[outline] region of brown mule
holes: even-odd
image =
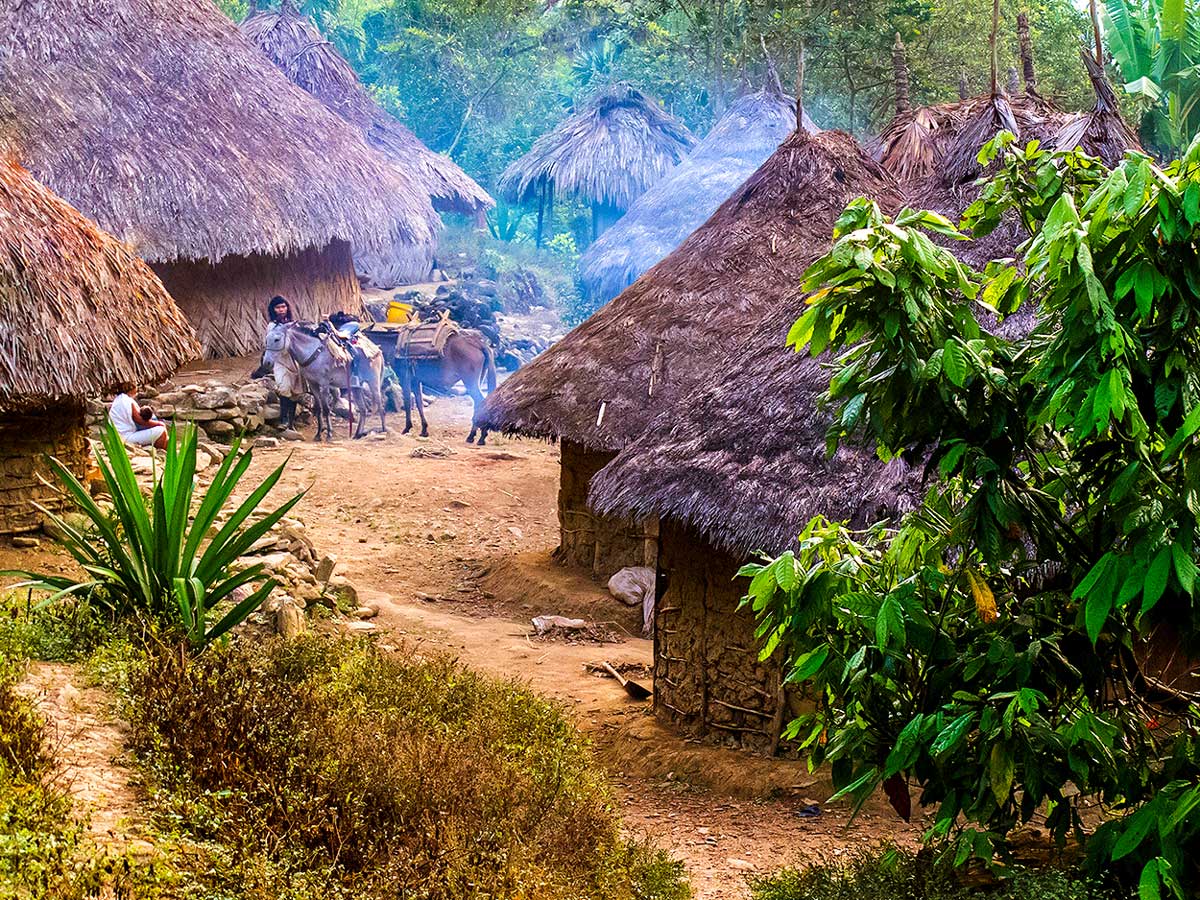
[[[459,330],[447,337],[441,358],[427,359],[408,359],[402,350],[396,353],[393,365],[402,387],[406,420],[404,434],[412,430],[412,396],[415,392],[416,407],[422,426],[420,433],[422,437],[428,436],[428,425],[424,410],[423,385],[447,392],[458,382],[462,382],[473,401],[472,427],[466,442],[474,444],[477,432],[479,446],[485,445],[488,430],[478,424],[484,400],[480,385],[485,377],[489,394],[496,388],[497,376],[494,354],[491,347],[481,333],[471,330]]]

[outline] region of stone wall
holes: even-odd
[[[780,734],[783,726],[802,711],[800,695],[782,688],[780,665],[774,660],[759,662],[753,613],[738,606],[748,581],[734,578],[742,562],[708,545],[691,530],[670,522],[663,523],[658,558],[660,594],[654,616],[654,703],[657,716],[683,734],[772,755],[780,750]]]
[[[657,520],[640,522],[631,518],[604,517],[594,513],[586,503],[591,478],[616,455],[592,450],[574,442],[563,439],[561,443],[561,467],[558,512],[560,527],[560,544],[555,557],[562,563],[587,569],[604,580],[626,566],[655,566],[657,534]]]
[[[0,536],[31,532],[41,528],[42,514],[31,505],[35,501],[56,511],[65,507],[61,494],[42,482],[42,477],[52,484],[57,483],[44,461],[44,455],[53,455],[81,478],[86,472],[89,453],[82,406],[56,407],[33,414],[0,413]]]

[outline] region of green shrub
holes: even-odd
[[[312,637],[296,642],[232,643],[189,662],[170,652],[153,653],[130,674],[129,691],[135,746],[157,785],[165,814],[183,834],[222,846],[201,867],[212,891],[242,891],[238,896],[285,896],[325,871],[331,892],[359,898],[409,897],[686,898],[676,865],[623,839],[607,787],[584,742],[556,707],[521,687],[481,677],[446,659],[428,661],[384,655],[361,643]]]
[[[110,617],[83,600],[69,599],[49,606],[36,600],[30,592],[0,592],[0,656],[59,661],[82,659],[109,639],[115,624]]]
[[[839,862],[786,869],[751,883],[753,900],[971,900],[982,897],[998,900],[1114,900],[1117,895],[1095,881],[1077,873],[1055,869],[1017,871],[999,883],[987,886],[969,885],[952,868],[894,848],[886,847],[859,853]]]
[[[57,460],[50,459],[51,468],[88,523],[85,530],[43,509],[54,522],[60,543],[89,577],[19,573],[33,580],[27,586],[54,592],[51,601],[79,594],[108,607],[117,617],[134,616],[169,623],[199,649],[235,627],[260,605],[275,585],[262,564],[237,569],[237,560],[299,501],[301,494],[250,522],[285,468],[280,465],[221,521],[251,461],[251,453],[239,454],[236,442],[202,493],[195,489],[197,438],[194,426],[171,430],[162,469],[149,498],[144,497],[121,438],[109,422],[104,435],[105,456],[97,462],[112,500],[112,513],[101,507],[73,474]],[[233,602],[233,606],[214,624],[208,624],[216,606]],[[238,600],[238,594],[253,584],[254,589]]]

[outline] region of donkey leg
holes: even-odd
[[[463,382],[473,402],[472,420],[470,432],[466,440],[468,444],[474,443],[476,435],[479,430],[478,420],[481,413],[484,402],[483,396],[478,385],[478,379],[469,379]],[[481,447],[486,439],[486,433],[479,441]]]
[[[415,380],[415,401],[422,427],[420,434],[421,437],[427,437],[429,433],[428,429],[428,425],[425,413],[425,408],[422,383],[419,378]]]
[[[412,386],[408,377],[400,378],[403,401],[403,409],[405,416],[405,426],[402,433],[407,435],[412,429]]]

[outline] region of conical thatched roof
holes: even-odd
[[[1116,95],[1105,74],[1103,66],[1084,50],[1081,56],[1096,95],[1096,104],[1089,113],[1072,116],[1053,138],[1052,143],[1056,150],[1072,150],[1080,147],[1087,154],[1100,158],[1110,167],[1120,162],[1127,151],[1141,150],[1140,141],[1121,115]]]
[[[104,392],[118,381],[152,382],[161,380],[186,361],[200,357],[201,350],[188,323],[150,268],[130,250],[43,186],[15,162],[0,157],[0,333],[0,411],[18,411],[69,398],[77,399]]]
[[[717,360],[730,347],[740,346],[780,297],[795,289],[805,268],[827,246],[834,222],[849,200],[864,193],[878,197],[890,208],[899,203],[899,190],[892,178],[865,155],[853,138],[841,132],[795,133],[699,228],[673,252],[537,360],[517,372],[489,398],[483,414],[490,428],[536,436],[568,439],[599,449],[618,450],[643,433],[657,414],[703,384],[727,377]]]
[[[732,105],[693,152],[674,169],[640,196],[618,222],[601,235],[580,259],[580,277],[590,297],[607,302],[674,249],[713,212],[747,177],[754,172],[795,128],[795,101],[774,86],[742,97]],[[813,134],[819,129],[807,118],[804,126]]]
[[[535,199],[543,184],[551,186],[554,196],[574,195],[588,202],[627,209],[634,200],[675,166],[697,142],[687,128],[642,92],[625,83],[616,83],[604,90],[548,133],[538,137],[530,151],[507,168],[500,179],[500,190],[515,203]]]
[[[448,157],[433,152],[404,125],[380,107],[365,90],[351,66],[324,37],[312,21],[285,3],[279,11],[263,10],[248,17],[239,29],[278,66],[289,79],[360,130],[370,145],[403,169],[419,179],[431,195],[434,207],[440,211],[474,214],[494,206],[494,199]]]
[[[28,0],[0,4],[0,92],[14,107],[15,152],[39,179],[135,248],[146,260],[204,259],[216,261],[230,255],[282,254],[343,239],[362,249],[391,243],[394,238],[427,243],[438,225],[426,191],[368,147],[355,129],[293,84],[237,31],[209,0]]]

